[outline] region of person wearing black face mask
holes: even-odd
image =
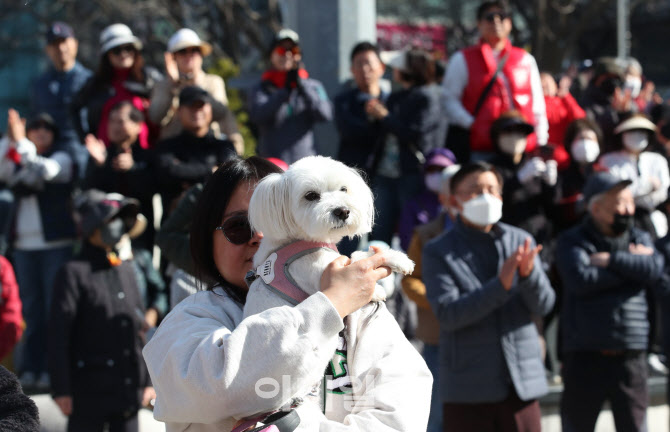
[[[138,430],[138,410],[156,397],[141,353],[146,337],[146,318],[137,270],[133,260],[124,259],[124,244],[129,244],[129,238],[142,231],[142,219],[138,217],[139,201],[90,189],[75,200],[83,244],[80,254],[62,267],[55,280],[48,338],[48,363],[52,380],[52,395],[61,412],[68,417],[68,431],[102,431],[106,423],[110,430]]]
[[[588,211],[581,224],[565,232],[559,237],[556,253],[556,264],[563,283],[563,308],[561,312],[564,390],[561,403],[561,414],[564,430],[584,431],[593,430],[602,405],[607,400],[612,407],[617,431],[646,431],[647,383],[646,351],[648,347],[649,323],[647,317],[648,304],[646,294],[647,289],[657,286],[664,267],[664,258],[654,247],[650,234],[633,226],[635,207],[630,180],[621,180],[606,172],[596,172],[588,178],[583,192]]]

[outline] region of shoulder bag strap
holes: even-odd
[[[509,56],[509,52],[507,52],[501,59],[498,63],[497,68],[494,74],[487,84],[480,96],[478,100],[474,111],[472,115],[476,117],[484,102],[493,85],[502,69],[506,63]]]

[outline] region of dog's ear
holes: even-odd
[[[269,175],[262,179],[256,187],[250,201],[249,208],[249,218],[253,231],[262,232],[265,237],[276,240],[282,239],[290,236],[293,218],[290,208],[290,199],[288,183],[285,174],[274,173]]]
[[[349,168],[352,172],[353,177],[355,177],[356,189],[361,191],[362,200],[361,204],[362,216],[362,226],[356,234],[361,235],[371,232],[373,227],[375,214],[374,203],[374,199],[372,191],[366,182],[363,176],[364,176],[363,172],[353,168]]]

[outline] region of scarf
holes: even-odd
[[[280,88],[284,88],[286,79],[287,72],[271,69],[264,72],[261,78],[262,82],[268,82],[272,83],[275,87]],[[298,68],[298,75],[301,79],[305,79],[309,77],[308,72],[303,68]],[[295,83],[293,83],[291,88],[295,88]]]
[[[108,148],[110,144],[107,132],[109,112],[113,106],[122,101],[129,100],[139,110],[144,114],[146,113],[146,106],[148,106],[148,100],[137,95],[128,90],[124,84],[130,74],[130,69],[126,70],[115,70],[115,74],[112,80],[111,84],[115,91],[113,96],[107,100],[104,104],[100,121],[98,128],[97,137],[104,142]],[[150,148],[150,137],[149,128],[146,121],[142,121],[141,127],[138,139],[140,147],[144,149]]]

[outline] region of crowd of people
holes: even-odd
[[[427,431],[540,431],[540,399],[551,382],[562,381],[561,417],[564,431],[592,431],[605,400],[612,405],[617,430],[646,431],[648,362],[660,372],[670,343],[670,321],[666,319],[670,287],[669,209],[670,110],[636,60],[601,57],[555,75],[540,71],[532,55],[510,43],[511,13],[504,1],[484,1],[476,12],[480,41],[453,54],[445,68],[422,48],[381,52],[373,42],[361,41],[350,50],[351,81],[331,96],[303,64],[299,34],[287,28],[275,33],[267,55],[268,66],[257,85],[247,91],[247,110],[257,133],[256,157],[243,160],[244,141],[229,107],[223,78],[203,71],[203,60],[213,49],[191,29],[179,29],[166,44],[164,73],[144,63],[142,43],[125,24],[111,24],[99,34],[99,62],[94,73],[76,61],[78,42],[72,27],[60,21],[49,26],[46,36],[47,71],[34,82],[30,114],[9,110],[6,130],[0,142],[0,359],[14,350],[14,368],[25,391],[50,392],[74,431],[137,430],[137,411],[158,401],[157,416],[171,423],[215,423],[225,430],[258,406],[237,395],[222,396],[229,409],[212,414],[218,404],[207,395],[239,388],[212,389],[206,381],[215,377],[235,382],[236,363],[264,357],[263,333],[286,327],[286,364],[295,363],[303,348],[287,334],[311,313],[333,325],[304,330],[323,344],[343,329],[334,323],[365,303],[343,300],[342,267],[329,268],[322,296],[286,315],[268,316],[267,321],[238,323],[246,296],[244,277],[263,234],[252,232],[245,213],[253,186],[262,178],[316,152],[313,130],[316,123],[334,121],[340,138],[336,159],[363,172],[375,196],[376,220],[367,239],[344,239],[337,247],[344,256],[373,242],[399,247],[416,262],[415,272],[403,278],[393,304],[415,303],[418,321],[415,326],[405,320],[401,306],[393,310],[407,337],[416,339],[434,382],[428,419]],[[217,334],[212,346],[180,336],[191,325],[195,333]],[[165,321],[172,330],[155,329],[184,298],[205,291]],[[213,330],[204,322],[207,309],[226,311]],[[241,337],[257,333],[258,346],[251,352]],[[558,320],[559,341],[544,334]],[[247,382],[253,387],[255,367],[247,365]],[[226,357],[206,359],[224,346]],[[408,424],[400,415],[390,421],[398,427]],[[387,273],[366,276],[371,285]],[[376,416],[359,421],[374,428]],[[171,392],[162,400],[153,387]],[[194,355],[203,370],[192,370]],[[180,389],[193,397],[185,402]]]

